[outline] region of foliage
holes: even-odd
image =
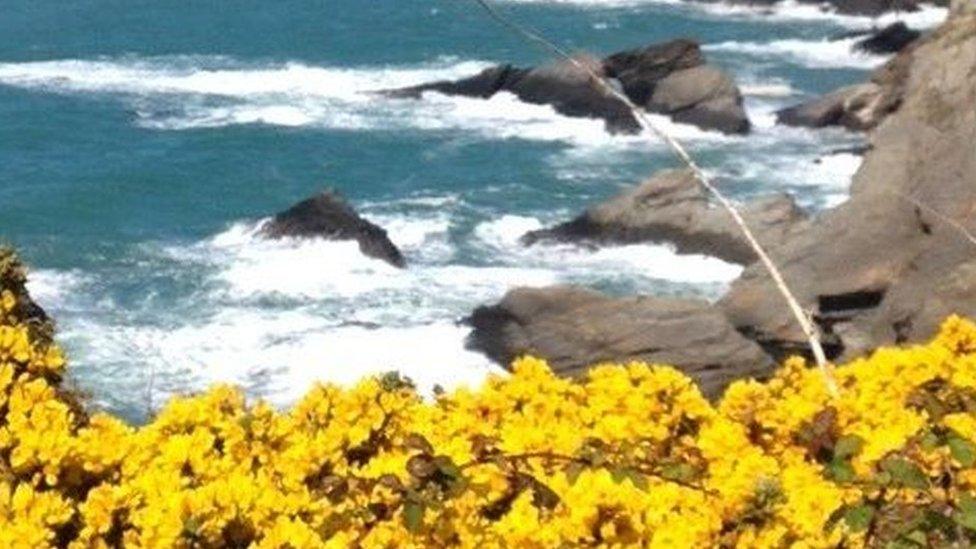
[[[66,363],[50,339],[24,322],[23,292],[6,272],[0,276],[0,397],[0,546],[5,547],[438,547],[550,547],[588,545],[708,547],[964,546],[976,539],[976,325],[951,317],[931,344],[907,349],[885,349],[836,370],[841,396],[830,398],[817,372],[792,359],[769,382],[736,382],[716,407],[707,402],[688,378],[672,368],[639,364],[596,367],[580,382],[554,377],[543,362],[528,357],[517,362],[511,377],[491,379],[478,390],[461,389],[425,402],[407,380],[395,375],[366,379],[351,389],[319,384],[289,411],[277,411],[263,402],[249,403],[238,389],[225,386],[170,401],[147,426],[134,427],[105,414],[86,414],[59,388]],[[8,257],[0,269],[20,268]]]

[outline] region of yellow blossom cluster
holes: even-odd
[[[268,547],[573,547],[582,545],[668,547],[843,547],[967,545],[976,539],[976,325],[958,318],[949,319],[936,339],[925,346],[884,350],[835,369],[841,395],[830,396],[819,373],[792,359],[769,381],[737,381],[717,405],[703,398],[691,380],[673,368],[640,364],[597,366],[579,381],[558,378],[538,359],[517,360],[510,377],[492,377],[479,389],[460,389],[425,401],[408,381],[394,374],[364,380],[350,389],[320,384],[285,412],[247,398],[236,388],[219,385],[202,394],[173,399],[145,426],[133,426],[106,414],[88,414],[62,386],[65,363],[46,329],[31,314],[16,263],[0,257],[0,547]]]

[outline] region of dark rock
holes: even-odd
[[[799,0],[800,3],[825,6],[841,14],[848,15],[877,16],[891,12],[913,12],[918,10],[920,6],[927,3],[940,4],[944,5],[945,0],[937,0],[930,2],[923,0]],[[697,2],[710,3],[723,3],[760,8],[769,8],[780,4],[783,0],[693,0]]]
[[[261,233],[268,238],[276,239],[288,237],[301,238],[322,238],[332,240],[356,240],[363,255],[383,260],[397,267],[405,267],[405,261],[400,251],[390,240],[385,230],[359,216],[335,191],[326,191],[300,202],[276,215],[261,228]]]
[[[875,54],[885,54],[896,53],[902,50],[921,36],[920,32],[908,28],[905,23],[899,21],[888,26],[855,43],[854,50]]]
[[[523,101],[530,103],[551,105],[557,112],[568,116],[598,118],[605,120],[608,130],[612,133],[638,133],[641,127],[627,105],[619,99],[605,92],[591,81],[591,77],[569,62],[557,64],[544,66],[530,70],[521,77],[510,82],[505,89],[513,93]],[[598,74],[603,75],[603,70],[599,61],[588,58],[578,58],[577,61],[587,65]]]
[[[910,12],[917,11],[922,2],[915,0],[828,0],[828,4],[834,8],[838,13],[849,15],[856,15],[877,16],[887,13],[896,11],[903,12]],[[803,0],[807,3],[818,3],[811,0]]]
[[[488,98],[501,91],[507,89],[510,83],[522,77],[527,71],[516,68],[511,65],[501,65],[486,69],[474,76],[454,81],[440,81],[401,89],[385,91],[386,95],[393,97],[412,98],[418,98],[425,92],[431,91],[449,95],[457,95],[471,97]]]
[[[649,101],[659,81],[675,72],[704,65],[705,61],[698,43],[684,38],[617,53],[606,58],[602,63],[607,76],[618,80],[626,94],[635,104],[644,105]]]
[[[646,182],[590,209],[573,220],[555,227],[531,232],[523,236],[523,243],[530,245],[547,240],[566,242],[623,244],[641,242],[672,243],[679,253],[711,255],[730,262],[749,264],[757,259],[751,247],[726,211],[711,204],[708,196],[690,172],[684,170],[662,171]],[[764,246],[775,247],[791,231],[807,217],[787,195],[778,195],[750,203],[740,209],[744,218]]]
[[[822,215],[804,230],[791,233],[771,254],[803,307],[811,311],[831,344],[831,353],[846,360],[887,344],[922,341],[932,336],[940,322],[950,313],[976,314],[975,246],[963,231],[976,232],[976,155],[971,146],[976,140],[976,15],[957,12],[948,22],[910,48],[899,64],[888,67],[901,87],[901,105],[870,133],[871,148],[853,181],[850,200]],[[803,347],[804,338],[762,266],[750,265],[719,304],[736,327],[771,349],[789,350]]]
[[[518,356],[531,355],[546,359],[557,374],[574,376],[583,373],[587,367],[606,362],[626,363],[632,361],[674,365],[697,380],[704,394],[715,398],[731,380],[752,376],[764,376],[770,372],[771,361],[758,346],[739,335],[717,310],[704,301],[649,297],[614,298],[578,287],[560,286],[539,289],[519,288],[512,290],[497,304],[478,308],[467,321],[474,328],[468,340],[469,347],[487,354],[491,358],[506,367]]]
[[[748,133],[750,125],[742,104],[742,97],[733,80],[718,69],[706,65],[698,44],[689,40],[674,40],[669,42],[613,54],[602,61],[581,55],[576,61],[586,64],[595,73],[606,78],[619,87],[632,102],[651,111],[670,115],[678,121],[728,133]],[[551,105],[556,111],[569,116],[603,119],[611,133],[638,133],[641,127],[627,105],[592,82],[590,76],[568,62],[529,69],[522,69],[506,65],[491,68],[471,77],[454,81],[441,81],[402,89],[380,92],[389,96],[415,98],[428,91],[473,97],[487,98],[499,92],[509,92],[528,103]]]

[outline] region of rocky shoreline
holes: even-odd
[[[868,47],[893,48],[899,52],[863,82],[778,112],[779,123],[817,128],[834,125],[868,133],[863,165],[854,177],[848,202],[812,217],[783,193],[740,205],[741,213],[819,328],[831,359],[850,360],[881,346],[927,340],[946,316],[955,313],[976,317],[976,245],[962,233],[976,226],[976,13],[972,2],[955,0],[947,23],[921,37],[900,26],[882,29],[860,41]],[[580,287],[513,288],[498,303],[481,305],[464,322],[473,328],[466,345],[504,366],[526,353],[543,358],[561,375],[577,375],[597,363],[637,361],[674,364],[696,379],[707,396],[718,396],[729,382],[744,377],[762,377],[788,355],[807,352],[806,340],[750,245],[725,211],[716,207],[688,170],[666,170],[558,225],[525,233],[520,242],[527,247],[566,243],[595,247],[640,243],[669,244],[680,254],[703,254],[745,266],[742,274],[715,304],[699,300],[640,296],[618,298]],[[676,40],[584,61],[624,90],[639,105],[683,122],[730,133],[747,133],[750,125],[742,105],[742,94],[730,77],[706,63],[697,42]],[[601,93],[569,66],[557,65],[524,69],[505,64],[461,80],[436,82],[380,93],[408,99],[430,91],[486,98],[505,90],[528,102],[548,104],[566,115],[602,118],[611,132],[634,132],[638,124],[624,104]],[[356,241],[363,254],[404,269],[406,261],[384,229],[363,218],[337,193],[326,191],[296,204],[265,222],[258,231],[265,238],[315,238]]]
[[[885,345],[922,341],[932,336],[941,320],[951,314],[976,315],[976,245],[963,233],[976,225],[976,6],[956,0],[949,21],[896,56],[872,76],[870,102],[844,101],[843,115],[858,122],[848,126],[868,131],[869,146],[846,203],[807,220],[786,196],[742,207],[744,212],[791,287],[821,331],[830,359],[850,360]],[[503,364],[522,353],[546,357],[560,372],[573,376],[592,362],[640,360],[674,364],[698,379],[708,394],[717,395],[730,378],[768,373],[771,364],[791,354],[806,352],[806,340],[763,267],[752,259],[724,213],[709,205],[705,196],[691,187],[688,173],[664,171],[636,188],[595,207],[567,223],[525,235],[526,245],[543,245],[548,240],[602,244],[646,241],[672,244],[680,253],[705,253],[749,265],[718,303],[638,297],[613,298],[578,288],[513,289],[499,303],[479,308],[467,321],[473,328],[468,344]]]

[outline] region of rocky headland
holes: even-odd
[[[976,230],[976,3],[956,0],[947,23],[913,43],[873,75],[859,109],[844,109],[842,115],[856,120],[855,127],[868,131],[869,148],[852,184],[849,201],[808,220],[786,196],[742,206],[745,217],[782,271],[793,292],[816,322],[832,360],[858,357],[880,346],[926,340],[948,314],[976,315],[976,240],[968,235]],[[544,245],[547,240],[585,242],[595,245],[643,241],[671,243],[680,253],[705,253],[748,265],[716,305],[698,301],[638,297],[614,298],[578,288],[561,287],[511,290],[499,303],[480,308],[467,320],[473,328],[468,344],[503,364],[520,354],[534,354],[550,360],[557,370],[572,376],[593,362],[639,360],[674,363],[699,379],[710,394],[717,394],[730,378],[765,373],[774,360],[806,351],[807,341],[763,266],[756,262],[724,211],[715,208],[692,183],[689,173],[667,171],[563,224],[525,235],[525,245]]]

